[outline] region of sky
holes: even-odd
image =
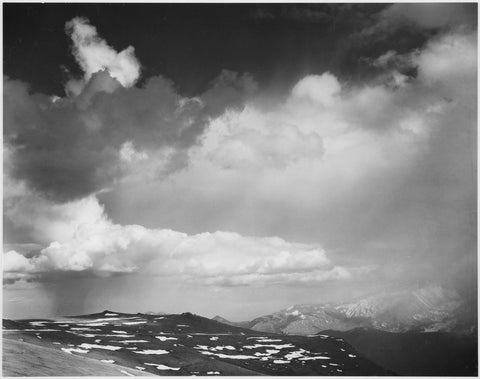
[[[467,301],[475,302],[477,291],[477,131],[477,5],[457,3],[382,4],[3,4],[3,213],[3,316],[9,318],[58,316],[111,310],[129,312],[192,312],[210,317],[218,314],[233,320],[249,319],[296,304],[346,301],[381,291],[408,290],[434,284],[456,291]]]

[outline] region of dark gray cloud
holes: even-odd
[[[140,74],[140,65],[131,46],[118,53],[99,36],[95,27],[86,19],[77,17],[66,23],[66,32],[72,40],[74,57],[83,71],[83,78],[70,78],[64,86],[69,97],[61,98],[31,93],[25,83],[4,78],[4,139],[11,152],[9,173],[13,178],[26,181],[30,187],[51,199],[62,202],[83,197],[108,187],[125,171],[121,161],[131,161],[134,157],[146,159],[150,153],[162,150],[168,151],[159,174],[172,172],[188,165],[185,150],[195,144],[209,120],[219,115],[227,108],[241,107],[256,89],[256,83],[248,73],[242,75],[225,70],[215,79],[204,93],[194,98],[185,97],[178,93],[173,82],[161,76],[147,78],[139,88],[134,86]]]
[[[228,107],[239,107],[256,88],[254,80],[248,75],[240,76],[232,72],[224,71],[212,84],[212,88],[197,98],[185,98],[176,92],[172,82],[160,76],[148,79],[142,87],[124,88],[104,70],[92,75],[78,97],[53,100],[46,95],[29,93],[28,86],[24,83],[4,78],[4,140],[12,149],[12,175],[17,179],[24,180],[34,189],[53,199],[64,201],[82,197],[106,187],[121,174],[119,151],[124,143],[131,142],[137,150],[146,152],[169,147],[179,154],[172,154],[173,159],[169,164],[169,170],[185,166],[187,162],[182,157],[182,151],[195,143],[210,118],[218,116]]]

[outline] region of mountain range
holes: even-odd
[[[328,330],[346,331],[357,328],[369,328],[389,332],[405,332],[409,331],[430,332],[438,331],[468,333],[473,332],[476,326],[476,314],[460,296],[455,291],[445,289],[437,285],[432,285],[426,287],[410,290],[401,290],[394,292],[384,292],[357,299],[349,302],[295,305],[269,315],[258,317],[250,321],[240,322],[231,322],[220,316],[215,316],[214,320],[232,325],[259,331],[284,334],[309,335]]]

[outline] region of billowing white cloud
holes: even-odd
[[[58,241],[63,242],[71,239],[80,225],[85,224],[94,224],[103,218],[103,209],[96,200],[90,197],[61,204],[50,201],[35,193],[28,190],[25,186],[14,181],[6,175],[4,179],[8,188],[14,186],[17,192],[14,194],[7,194],[4,198],[4,214],[7,220],[13,224],[13,226],[22,228],[24,231],[24,238],[31,241],[45,245],[53,241]]]
[[[76,60],[84,72],[84,83],[88,82],[94,73],[104,70],[107,70],[111,77],[115,78],[123,87],[131,87],[139,79],[141,66],[134,53],[134,48],[130,46],[118,53],[104,40],[98,36],[97,30],[94,26],[90,25],[88,19],[77,17],[66,23],[65,27],[73,42],[73,53]],[[68,89],[76,95],[80,93],[79,88],[81,85],[77,82],[73,82],[69,84]]]
[[[8,274],[18,274],[38,276],[47,275],[52,272],[85,271],[102,275],[108,275],[114,273],[139,273],[172,277],[206,285],[245,285],[275,283],[309,283],[337,279],[349,279],[350,275],[347,269],[334,265],[320,246],[311,244],[292,243],[276,237],[270,238],[246,237],[234,232],[220,232],[191,235],[166,229],[149,229],[136,224],[123,226],[113,223],[103,214],[95,221],[79,223],[69,238],[62,237],[62,242],[54,241],[29,259],[13,250],[4,254],[4,271]],[[58,229],[58,224],[65,223],[65,230],[72,229],[72,220],[79,220],[87,204],[103,210],[94,197],[61,206],[63,214],[58,216],[53,229]],[[48,227],[48,220],[36,218],[33,222],[41,222]],[[72,218],[72,210],[80,215]]]
[[[297,98],[302,100],[305,99],[310,101],[317,105],[329,106],[333,104],[341,90],[340,84],[337,78],[328,72],[321,75],[310,75],[300,80],[291,90],[293,98]]]
[[[31,272],[34,268],[30,261],[22,255],[13,250],[4,253],[3,258],[3,267],[5,272]]]

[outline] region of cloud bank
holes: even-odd
[[[86,272],[103,276],[118,273],[139,273],[165,276],[190,281],[203,285],[246,285],[274,283],[316,283],[333,279],[348,279],[351,275],[346,269],[333,264],[319,245],[291,243],[279,238],[261,238],[247,237],[231,232],[202,233],[190,236],[186,234],[166,229],[148,229],[139,225],[117,225],[107,218],[95,197],[85,199],[56,207],[53,226],[43,211],[31,213],[31,222],[51,226],[41,230],[48,238],[61,237],[61,243],[57,239],[28,259],[13,249],[4,254],[4,270],[9,273],[7,279],[41,278],[52,272]],[[82,212],[91,219],[81,219]]]

